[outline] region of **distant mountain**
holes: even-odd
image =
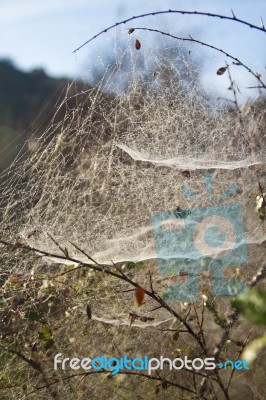
[[[78,112],[71,116],[71,123],[66,130],[66,135],[75,135],[80,123],[80,119],[89,115],[86,132],[83,132],[83,144],[90,143],[92,137],[100,137],[105,140],[110,136],[111,132],[110,124],[106,119],[102,113],[103,108],[106,112],[110,107],[114,106],[114,98],[111,94],[100,92],[96,87],[97,95],[97,103],[91,107],[91,98],[93,87],[81,81],[76,81],[71,83],[65,78],[59,79],[51,78],[41,69],[35,69],[28,73],[19,70],[8,60],[0,60],[0,172],[8,166],[20,152],[27,138],[33,134],[37,136],[41,136],[53,118],[54,127],[65,119],[64,118],[69,111],[78,108]],[[48,135],[46,140],[50,140]],[[78,123],[74,124],[77,119]],[[56,130],[52,132],[55,134]]]

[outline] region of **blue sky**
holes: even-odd
[[[30,0],[0,0],[0,57],[11,58],[17,66],[25,70],[37,67],[42,67],[50,74],[54,76],[77,76],[81,70],[79,61],[72,51],[90,37],[102,29],[127,17],[151,11],[171,8],[176,9],[204,11],[230,15],[232,7],[238,17],[259,25],[261,15],[266,23],[266,0],[224,0],[219,2],[211,0],[200,1],[190,0],[183,1],[131,0],[49,0],[42,1]],[[164,26],[167,20],[167,30],[182,36],[190,35],[221,47],[237,56],[251,66],[255,71],[265,73],[266,57],[266,34],[255,32],[238,24],[211,19],[195,17],[173,16],[167,19],[152,19],[153,27],[159,24]],[[218,93],[224,84],[222,80],[215,77],[213,71],[226,59],[210,52],[203,70],[202,78],[203,86],[212,87]],[[250,82],[240,69],[236,73],[238,78],[246,85]],[[93,60],[93,47],[87,49],[89,59]],[[137,25],[142,26],[148,25],[149,21],[140,20]],[[202,57],[207,57],[204,51]]]

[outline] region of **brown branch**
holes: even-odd
[[[110,275],[126,282],[136,288],[140,288],[140,285],[132,280],[124,274],[114,272],[111,270],[109,265],[102,265],[97,263],[97,265],[84,262],[72,257],[64,255],[64,256],[38,249],[22,243],[19,243],[19,247],[30,252],[34,252],[42,255],[48,257],[72,262],[80,265],[81,266],[87,267],[99,272],[106,273],[104,274]],[[206,355],[207,349],[200,339],[200,335],[196,334],[187,321],[173,309],[161,298],[159,294],[150,291],[145,289],[146,295],[153,299],[182,323],[197,342]],[[18,244],[13,244],[4,240],[0,240],[0,244],[9,247],[16,249],[18,248]]]

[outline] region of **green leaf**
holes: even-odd
[[[38,332],[39,336],[39,338],[43,340],[48,341],[52,340],[53,338],[52,332],[49,326],[47,325],[45,325],[43,330],[42,332]]]
[[[241,313],[248,319],[255,324],[266,325],[266,293],[258,289],[252,289],[245,292],[245,294],[239,297],[232,301],[232,305],[235,309]]]
[[[242,358],[247,361],[250,362],[254,361],[257,357],[260,352],[266,347],[266,334],[262,336],[251,341],[245,348],[242,354]]]
[[[124,269],[131,270],[129,269],[134,269],[135,267],[135,263],[133,262],[127,262],[123,265]]]
[[[140,261],[141,262],[137,262],[135,265],[135,268],[138,269],[144,269],[145,267],[145,266],[144,262]]]
[[[144,266],[144,262],[140,261],[141,262],[135,262],[137,263],[133,262],[129,261],[130,262],[127,262],[123,264],[122,269],[130,270],[133,269],[144,269],[145,265]]]

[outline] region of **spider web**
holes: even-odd
[[[1,205],[2,237],[8,240],[21,242],[53,254],[61,253],[55,241],[74,258],[87,261],[69,242],[75,243],[99,263],[145,262],[145,269],[126,269],[132,278],[148,286],[147,267],[154,273],[156,288],[162,291],[174,277],[161,276],[157,270],[157,256],[152,218],[154,213],[182,209],[192,209],[216,205],[218,199],[235,181],[238,189],[232,198],[225,198],[222,204],[237,202],[244,210],[245,235],[248,246],[249,262],[240,272],[242,281],[246,281],[265,257],[263,246],[266,236],[264,225],[255,218],[255,199],[258,192],[257,180],[265,180],[265,115],[248,104],[241,108],[241,119],[235,110],[228,111],[224,103],[215,104],[202,93],[198,79],[199,71],[188,57],[189,47],[173,46],[163,37],[156,45],[143,38],[141,50],[137,51],[134,46],[135,38],[128,36],[127,43],[116,34],[105,39],[113,52],[112,61],[96,56],[92,72],[105,70],[93,87],[88,84],[88,74],[84,72],[84,83],[70,82],[54,113],[48,128],[43,132],[35,132],[28,140],[26,154],[17,159],[1,176]],[[126,287],[108,278],[99,282],[93,273],[86,274],[86,284],[80,283],[84,277],[78,274],[63,282],[78,291],[80,297],[74,300],[59,291],[59,296],[64,297],[64,316],[58,329],[59,346],[69,357],[76,352],[84,355],[88,348],[79,336],[90,334],[90,345],[94,352],[100,351],[104,354],[135,352],[149,344],[150,352],[159,353],[167,346],[168,340],[163,333],[153,329],[161,326],[165,328],[179,326],[164,309],[153,314],[155,321],[131,321],[132,328],[130,340],[127,335],[130,324],[129,312],[141,313],[132,302],[132,294],[123,292]],[[13,270],[20,276],[57,270],[62,261],[54,258],[45,258],[46,264],[24,254],[19,248],[12,264],[2,247],[3,274]],[[88,326],[83,323],[85,311],[80,308],[88,299],[93,306],[93,321],[98,325]],[[203,176],[206,172],[213,174],[212,200],[210,201]],[[182,190],[188,185],[198,198],[188,198]],[[152,306],[148,300],[141,310],[142,315],[147,313]],[[97,392],[98,381],[91,380],[91,393]],[[79,62],[86,68],[86,55],[79,55]],[[188,305],[179,304],[180,311],[186,314]],[[102,389],[102,397],[108,396],[108,385]],[[44,282],[41,290],[49,288],[51,284]],[[68,387],[61,387],[62,393],[71,391]],[[187,344],[179,345],[186,353]],[[160,345],[156,341],[159,334]]]

